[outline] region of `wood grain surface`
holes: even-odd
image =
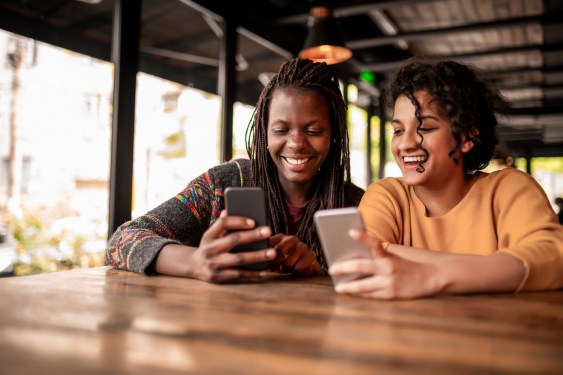
[[[377,301],[335,294],[329,277],[304,278],[278,277],[259,283],[215,285],[195,280],[158,276],[149,277],[102,267],[24,277],[0,279],[0,374],[7,374],[285,374],[510,374],[563,374],[563,291],[539,293],[448,296],[408,301]]]

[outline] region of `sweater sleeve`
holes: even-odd
[[[498,180],[495,195],[493,202],[494,210],[497,214],[497,231],[499,251],[508,252],[523,261],[526,273],[519,290],[547,290],[563,288],[563,226],[559,225],[554,211],[549,204],[549,200],[541,187],[532,177],[520,171],[511,170],[504,172]]]
[[[239,160],[215,167],[191,181],[182,192],[145,214],[120,226],[110,238],[106,252],[106,264],[119,269],[145,274],[150,271],[149,267],[163,247],[168,244],[173,243],[197,247],[203,234],[218,217],[224,206],[223,191],[228,186],[240,186],[249,166]]]
[[[360,203],[359,207],[367,232],[371,235],[383,242],[398,243],[402,243],[404,219],[409,220],[408,216],[404,212],[405,207],[408,207],[406,195],[399,181],[394,178],[386,178],[373,183],[369,186]]]

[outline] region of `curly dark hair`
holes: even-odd
[[[264,187],[270,212],[270,223],[275,233],[287,232],[287,215],[281,186],[279,182],[277,169],[267,149],[267,131],[269,108],[275,91],[288,88],[299,90],[312,90],[322,95],[326,100],[330,112],[331,132],[331,146],[327,157],[316,176],[315,191],[300,224],[296,236],[305,243],[314,251],[321,266],[326,270],[327,266],[323,255],[318,237],[313,224],[313,215],[317,210],[331,208],[344,207],[346,186],[350,184],[350,156],[346,114],[347,108],[340,89],[337,74],[325,63],[317,63],[307,59],[295,58],[283,64],[278,72],[265,87],[261,94],[251,121],[246,131],[246,148],[251,161],[252,185]]]
[[[426,91],[437,104],[439,108],[451,121],[451,132],[457,144],[449,153],[454,162],[458,162],[454,155],[460,149],[463,135],[475,145],[463,158],[462,163],[466,173],[484,169],[488,164],[493,156],[498,141],[496,130],[498,123],[497,116],[505,107],[505,102],[498,90],[490,86],[480,77],[480,73],[476,68],[453,61],[441,61],[437,62],[426,60],[422,58],[412,58],[400,67],[386,84],[385,101],[387,112],[391,113],[396,100],[402,95],[407,96],[415,107],[415,114],[419,121],[419,129],[422,124],[420,113],[420,105],[413,94],[419,91]],[[423,138],[421,133],[417,130],[421,137],[420,148],[429,156],[423,145]],[[423,162],[417,171],[424,172]]]

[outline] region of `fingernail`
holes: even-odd
[[[349,232],[349,236],[354,239],[355,239],[359,238],[360,234],[360,231],[356,229],[350,229]]]
[[[252,219],[248,219],[247,218],[246,223],[248,226],[252,226],[254,225],[254,221]]]
[[[272,259],[276,257],[277,253],[275,250],[271,249],[270,249],[266,251],[266,257],[270,259],[270,258]]]
[[[260,229],[260,234],[264,236],[265,236],[269,235],[270,231],[268,230],[270,229],[265,227]]]

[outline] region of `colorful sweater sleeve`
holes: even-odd
[[[182,192],[145,214],[120,226],[110,238],[106,252],[106,264],[116,268],[145,274],[151,272],[149,267],[164,246],[171,243],[182,244],[188,246],[198,246],[203,234],[207,229],[218,217],[224,205],[223,196],[223,189],[230,185],[239,187],[246,169],[241,168],[241,163],[236,161],[215,167],[191,181]]]

